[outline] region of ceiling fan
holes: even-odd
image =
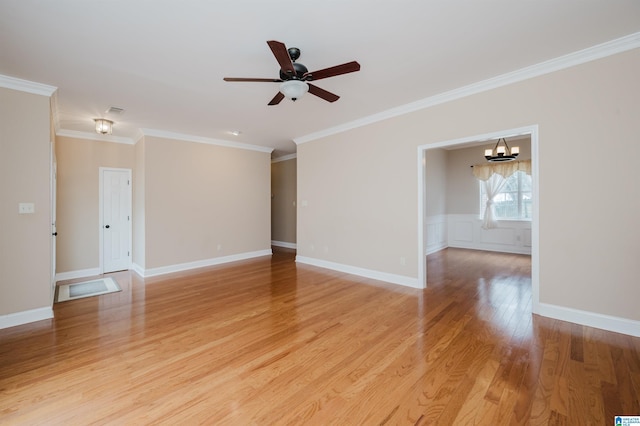
[[[338,100],[339,96],[314,85],[308,82],[353,72],[360,70],[360,64],[354,61],[331,67],[312,72],[308,71],[307,67],[295,61],[300,57],[300,49],[294,47],[287,49],[284,43],[274,40],[266,41],[280,66],[280,78],[276,79],[262,78],[239,78],[225,77],[223,81],[234,82],[270,82],[281,83],[280,90],[267,105],[277,105],[286,97],[294,101],[308,91],[312,94],[321,98],[329,102],[334,102]]]

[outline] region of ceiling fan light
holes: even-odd
[[[308,84],[302,81],[296,79],[284,81],[280,86],[280,91],[285,97],[294,101],[304,95],[309,89]]]

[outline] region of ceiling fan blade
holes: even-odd
[[[283,81],[279,79],[257,78],[236,78],[226,77],[222,80],[229,82],[281,82]]]
[[[278,92],[274,97],[274,98],[267,104],[271,106],[279,104],[284,98],[286,96],[280,92]]]
[[[344,74],[359,71],[360,69],[360,65],[357,61],[353,61],[347,63],[323,69],[305,74],[308,80],[312,81]]]
[[[287,74],[295,75],[295,70],[287,49],[284,43],[278,41],[272,40],[267,42],[280,66],[282,71]]]
[[[329,102],[333,102],[337,101],[340,97],[339,96],[318,87],[312,84],[308,83],[309,88],[308,92],[323,99]]]

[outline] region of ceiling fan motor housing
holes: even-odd
[[[307,67],[300,63],[295,62],[294,61],[293,66],[295,70],[295,75],[288,74],[280,70],[280,78],[284,81],[294,79],[298,79],[302,80],[304,76],[308,71]]]

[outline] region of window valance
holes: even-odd
[[[531,176],[531,160],[522,160],[520,161],[514,161],[495,163],[490,163],[475,165],[473,167],[473,173],[476,178],[482,181],[486,181],[494,174],[498,174],[502,176],[506,179],[514,173],[518,171],[522,171]]]

